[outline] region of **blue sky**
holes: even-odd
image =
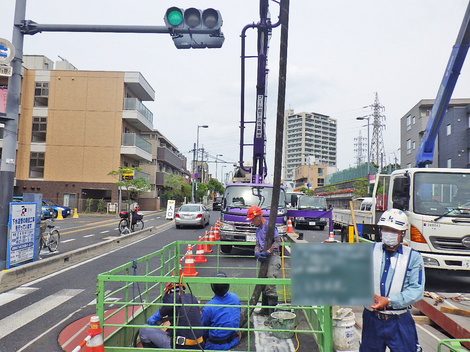
[[[361,129],[363,137],[367,135],[366,128],[355,117],[368,114],[372,111],[363,107],[372,104],[377,91],[386,116],[384,138],[387,163],[399,155],[399,119],[421,99],[431,99],[435,97],[468,2],[464,0],[356,0],[301,1],[291,0],[289,32],[286,107],[299,111],[316,112],[338,119],[338,168],[344,169],[355,164],[354,139]],[[57,62],[60,55],[81,70],[112,71],[140,71],[156,92],[155,102],[144,102],[154,115],[154,126],[171,140],[190,159],[198,125],[209,125],[209,129],[200,129],[200,144],[213,156],[221,153],[223,161],[236,162],[239,156],[240,86],[240,34],[243,27],[259,20],[258,0],[215,1],[201,0],[137,0],[132,2],[121,0],[28,0],[26,18],[41,23],[164,25],[163,18],[166,9],[172,6],[205,8],[212,7],[220,10],[224,21],[223,30],[226,39],[222,49],[177,50],[169,36],[164,34],[39,33],[25,38],[24,54],[44,55]],[[268,143],[267,147],[268,177],[272,176],[273,168],[280,29],[274,29],[269,52],[269,68],[267,124]],[[246,83],[246,117],[255,117],[255,59],[248,60]],[[0,37],[11,40],[15,0],[3,0]],[[470,98],[470,68],[464,64],[453,98]],[[247,54],[255,56],[256,32],[249,29],[247,39]],[[270,1],[270,10],[273,20],[278,19],[278,4]],[[215,176],[215,163],[211,163],[211,171]],[[223,172],[232,170],[229,162]],[[249,161],[251,151],[243,153]],[[220,180],[221,163],[217,173]],[[244,138],[251,139],[251,133]]]

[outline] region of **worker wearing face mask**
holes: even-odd
[[[363,328],[360,352],[384,352],[387,346],[391,352],[413,352],[422,351],[418,339],[415,323],[409,311],[412,304],[423,298],[425,281],[423,260],[420,253],[401,244],[409,226],[408,216],[402,211],[397,209],[390,209],[383,213],[378,223],[381,228],[382,242],[374,244],[373,255],[374,289],[374,304],[365,308],[363,312]]]

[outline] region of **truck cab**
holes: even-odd
[[[298,200],[296,209],[299,210],[327,211],[328,209],[326,198],[321,196],[314,196],[302,195]],[[329,219],[330,218],[324,217],[300,216],[295,218],[294,216],[293,225],[296,229],[300,226],[311,227],[317,227],[322,231],[328,223]]]
[[[254,205],[259,206],[263,211],[262,216],[268,220],[270,214],[270,210],[273,190],[273,185],[267,184],[237,183],[226,185],[221,212],[220,241],[229,241],[252,242],[254,246],[256,242],[256,227],[251,224],[251,222],[246,220],[248,209]],[[276,223],[279,235],[285,234],[287,230],[287,208],[285,191],[281,187],[277,212]],[[232,245],[222,245],[221,250],[225,253],[230,253],[232,249]]]

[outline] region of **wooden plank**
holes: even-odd
[[[454,314],[466,317],[470,317],[470,310],[461,309],[457,308],[442,306],[440,308],[441,313],[442,312],[447,313]]]
[[[457,316],[444,313],[439,310],[438,307],[434,306],[434,300],[429,298],[424,298],[418,302],[413,305],[427,316],[436,324],[439,326],[451,336],[458,339],[466,339],[470,338],[470,330],[468,325],[464,325],[456,321]],[[464,343],[465,347],[470,348],[470,343]]]

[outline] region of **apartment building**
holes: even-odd
[[[143,102],[154,100],[155,92],[140,72],[79,71],[66,61],[58,62],[57,69],[53,70],[53,62],[44,56],[25,56],[20,105],[20,114],[18,126],[18,145],[14,195],[26,193],[42,193],[44,199],[49,199],[65,205],[83,210],[86,199],[103,200],[107,203],[118,204],[118,190],[115,185],[116,179],[107,174],[124,167],[135,167],[153,161],[151,144],[141,136],[143,132],[151,132],[153,128],[153,115]],[[150,181],[149,174],[143,173],[139,175]]]
[[[284,115],[284,139],[283,162],[283,180],[294,180],[294,170],[299,167],[307,164],[307,157],[315,161],[310,163],[328,166],[336,166],[337,160],[337,124],[336,120],[328,116],[316,113],[306,113],[308,112],[294,113],[294,109],[287,109]]]
[[[324,187],[325,183],[326,176],[328,175],[328,171],[332,172],[336,172],[336,167],[328,167],[324,165],[303,165],[294,169],[293,175],[294,186],[296,190],[304,187],[308,189],[314,190],[319,187]]]
[[[189,183],[190,172],[187,169],[187,159],[183,154],[179,152],[178,148],[161,133],[157,129],[150,132],[146,131],[141,132],[141,136],[151,144],[152,161],[147,163],[141,163],[140,167],[145,173],[150,175],[151,191],[141,195],[139,202],[142,208],[150,210],[160,210],[161,205],[166,206],[166,204],[162,203],[161,194],[164,188],[166,174],[180,175]]]
[[[466,167],[470,159],[469,151],[467,147],[467,136],[461,136],[462,133],[466,134],[467,129],[470,125],[465,111],[470,104],[470,99],[451,99],[449,103],[445,117],[440,129],[438,138],[436,138],[434,150],[434,162],[427,167]],[[416,163],[416,154],[419,148],[434,103],[434,99],[422,99],[400,119],[400,133],[401,139],[400,144],[401,168],[415,167]]]

